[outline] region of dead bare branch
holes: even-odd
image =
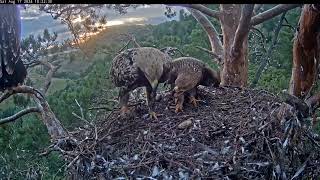
[[[272,8],[257,15],[251,18],[251,23],[250,21],[251,26],[254,26],[259,24],[263,22],[281,14],[287,11],[295,8],[300,6],[300,4],[281,4]]]
[[[252,14],[254,6],[254,4],[245,4],[242,9],[239,25],[238,25],[233,43],[232,47],[232,51],[234,52],[238,52],[242,45],[249,32],[250,28],[250,21]]]
[[[196,20],[200,23],[202,27],[206,32],[209,38],[210,44],[211,44],[212,52],[218,55],[222,60],[223,53],[223,49],[221,41],[220,41],[218,33],[215,28],[212,24],[207,18],[206,16],[205,16],[200,12],[199,11],[188,8],[188,9]]]
[[[25,115],[32,113],[36,113],[34,112],[40,113],[40,109],[37,107],[32,107],[30,108],[24,109],[13,115],[12,116],[1,119],[0,120],[0,125],[3,124],[14,121],[20,118]]]

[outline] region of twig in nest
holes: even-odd
[[[81,154],[77,155],[65,168],[65,171],[67,171],[67,169],[68,169],[79,159],[80,155]]]
[[[83,109],[78,102],[76,98],[75,101],[78,106],[80,110],[82,119],[84,119],[84,116]]]

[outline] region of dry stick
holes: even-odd
[[[271,54],[277,43],[278,37],[279,34],[284,20],[285,18],[286,13],[287,12],[283,13],[279,22],[275,30],[275,34],[271,44],[269,48],[268,49],[266,56],[265,55],[259,68],[256,73],[255,77],[251,85],[251,88],[257,87],[256,86],[261,76],[263,71],[269,62],[269,57],[270,59]]]

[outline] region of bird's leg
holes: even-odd
[[[183,91],[177,91],[177,89],[174,90],[176,91],[174,95],[175,99],[175,102],[176,106],[175,111],[176,113],[181,112],[183,111],[184,95]]]
[[[119,93],[119,103],[121,108],[120,111],[121,116],[125,116],[126,114],[130,112],[128,106],[129,95],[129,91],[128,90],[124,88],[120,88]]]
[[[196,88],[194,88],[189,91],[190,98],[189,96],[190,102],[191,103],[192,103],[194,107],[197,107],[198,105],[198,100],[194,97],[196,97]]]
[[[154,88],[153,89],[151,85],[147,85],[146,87],[147,103],[149,114],[152,119],[157,119],[155,120],[159,119],[157,117],[157,113],[154,112],[155,101],[157,86]]]

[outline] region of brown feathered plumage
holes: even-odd
[[[5,4],[7,5],[0,5],[0,90],[2,91],[9,88],[16,86],[20,83],[23,83],[27,73],[23,63],[20,58],[20,48],[21,26],[21,22],[19,8],[15,5],[11,5]]]
[[[196,92],[196,87],[199,85],[209,86],[213,84],[217,86],[220,84],[220,77],[219,73],[213,70],[207,65],[201,61],[195,58],[189,57],[182,57],[178,58],[167,64],[165,68],[167,72],[165,72],[168,85],[169,84],[174,85],[174,91],[175,91],[174,95],[176,99],[176,112],[182,111],[182,107],[184,100],[184,93],[186,92],[190,95],[190,99],[192,103],[196,106],[197,102],[195,98]]]
[[[119,95],[121,110],[122,114],[128,111],[127,105],[130,91],[131,91],[139,87],[145,86],[146,88],[148,105],[151,106],[154,100],[159,81],[162,81],[162,77],[164,64],[168,62],[172,58],[166,54],[155,48],[149,47],[143,47],[137,48],[128,49],[122,52],[114,58],[112,64],[110,72],[111,78],[116,87],[120,87]]]

